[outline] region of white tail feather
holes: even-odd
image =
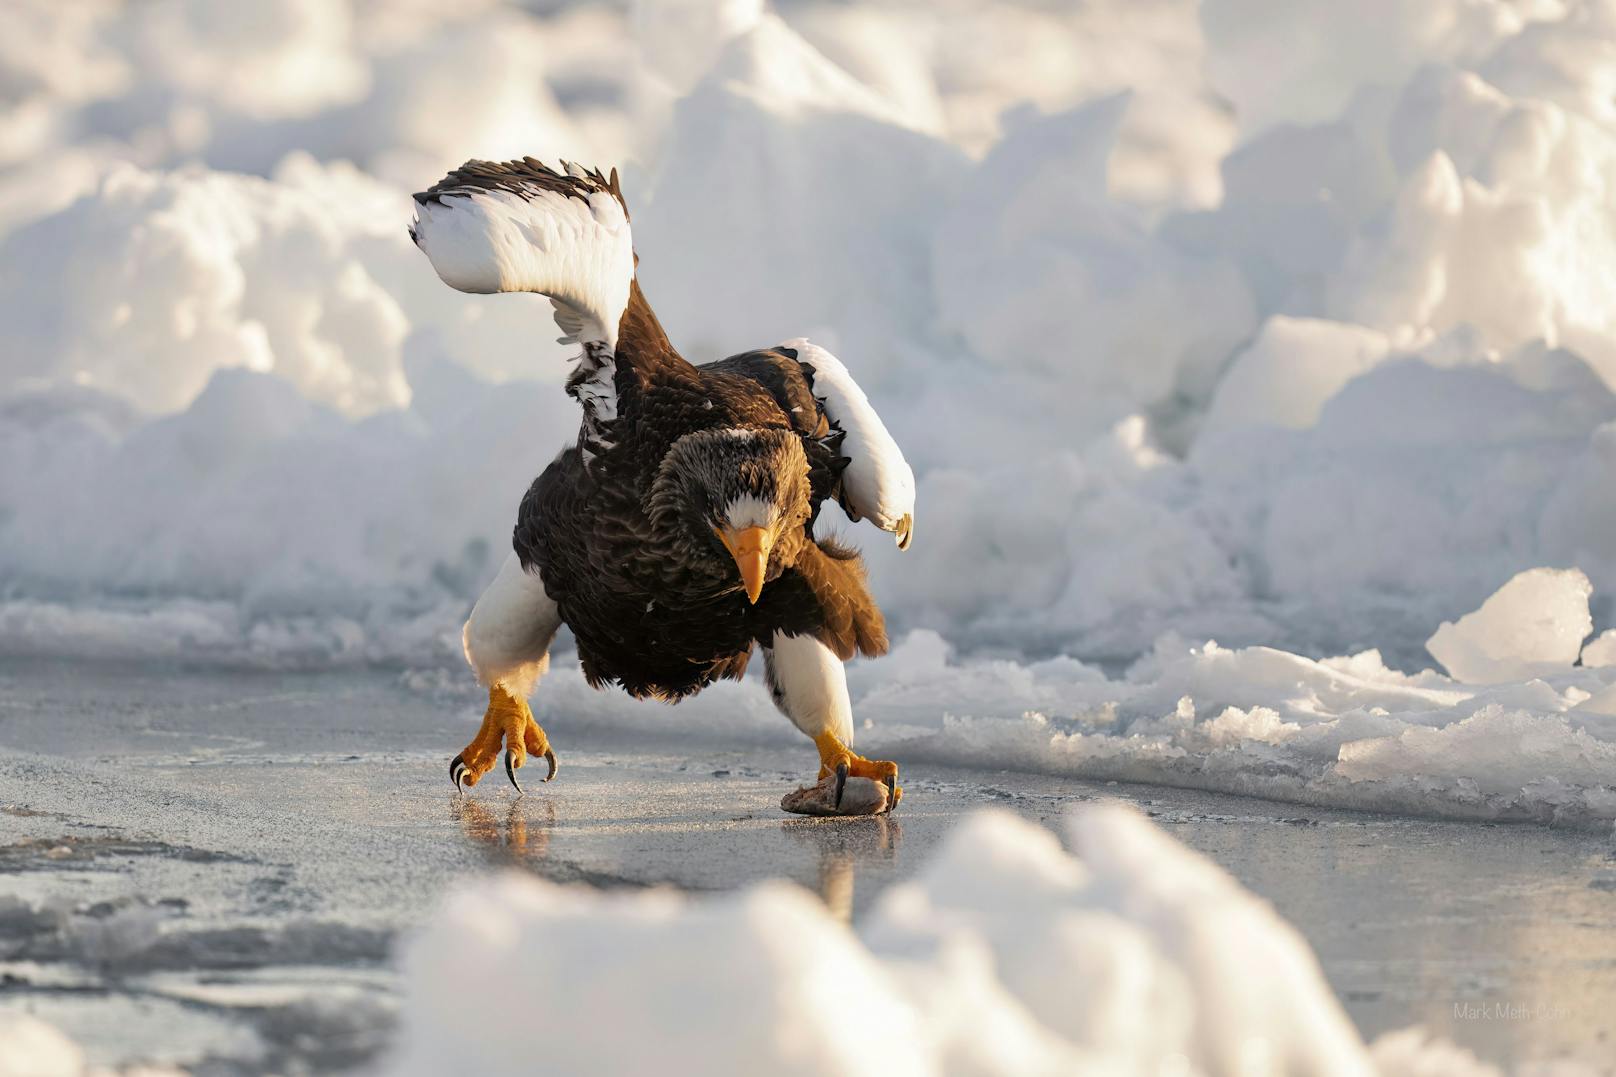
[[[484,174],[462,179],[463,172],[454,173],[418,199],[417,218],[411,233],[443,281],[458,290],[476,293],[523,291],[544,294],[553,300],[566,342],[599,343],[615,350],[619,322],[628,302],[635,261],[627,213],[615,192],[574,166],[563,177],[536,164],[528,171],[515,161],[491,181]]]

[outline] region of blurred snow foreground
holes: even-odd
[[[531,1072],[536,1057],[547,1070],[572,1074],[672,1073],[809,1075],[882,1072],[897,1075],[1163,1074],[1247,1075],[1497,1074],[1462,1051],[1408,1030],[1363,1046],[1299,933],[1215,865],[1180,846],[1131,809],[1099,805],[1068,819],[1069,856],[1053,833],[1005,812],[983,811],[964,822],[920,878],[888,890],[855,933],[834,918],[817,898],[787,883],[767,883],[730,897],[693,899],[670,892],[604,894],[512,874],[462,888],[405,952],[407,988],[402,1041],[388,1071],[409,1077],[468,1071],[493,1076]],[[541,1029],[490,1029],[487,1001],[496,992],[543,1016]],[[632,1030],[619,1028],[621,1014],[633,1014]]]
[[[452,667],[463,613],[500,562],[520,493],[577,426],[542,299],[463,296],[442,286],[405,236],[409,195],[464,158],[530,154],[623,164],[647,292],[685,352],[697,361],[807,333],[855,366],[920,475],[920,541],[908,555],[872,548],[873,580],[901,644],[892,658],[855,671],[864,741],[905,741],[908,760],[978,751],[1007,765],[1231,789],[1320,803],[1604,825],[1616,816],[1616,636],[1579,646],[1616,613],[1616,209],[1606,180],[1616,163],[1616,11],[1608,2],[1476,0],[1360,5],[1170,0],[1044,6],[716,2],[530,10],[389,0],[102,4],[20,0],[0,54],[0,651],[319,667],[365,662]],[[754,684],[683,706],[680,729],[761,734],[783,725]],[[667,726],[670,716],[586,692],[561,662],[539,705],[584,719]]]
[[[139,1066],[117,1071],[88,1064],[83,1050],[68,1037],[49,1024],[19,1011],[0,1012],[0,1077],[184,1077],[184,1072],[166,1067]]]

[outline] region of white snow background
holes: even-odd
[[[919,473],[918,538],[908,554],[856,527],[895,637],[894,654],[851,670],[861,743],[915,764],[952,761],[1239,791],[1311,804],[1610,827],[1616,807],[1616,6],[1596,0],[1102,0],[1081,4],[687,2],[575,7],[408,1],[9,0],[0,54],[0,652],[298,667],[384,662],[470,716],[458,625],[502,558],[519,495],[578,425],[547,304],[527,296],[468,297],[445,288],[408,241],[409,196],[467,157],[531,155],[622,167],[647,294],[686,355],[698,362],[805,333],[842,356],[874,400]],[[1089,822],[1082,867],[1003,820],[981,822],[980,846],[1020,850],[999,874],[946,857],[931,879],[982,877],[980,892],[950,913],[925,879],[893,896],[861,941],[830,935],[818,990],[862,992],[931,1045],[908,1064],[996,1072],[946,1037],[953,1006],[988,1015],[1033,1069],[1069,1070],[1074,1056],[1250,1073],[1183,1000],[1232,981],[1179,927],[1180,905],[1141,915],[1122,856],[1136,845],[1232,903],[1298,981],[1295,1071],[1348,1030],[1284,925],[1167,843],[1114,819]],[[996,953],[993,926],[943,927],[994,916],[1006,894],[1045,909],[1078,956],[1049,973],[1121,982],[1180,1023],[1160,1055],[1116,1021],[1078,1029],[1004,1001],[1037,998],[1036,967]],[[657,945],[762,942],[778,923],[829,933],[797,896],[763,889],[715,910],[662,899],[513,898],[512,933],[571,916],[581,931],[639,931]],[[674,711],[592,692],[560,661],[535,702],[555,733],[596,721],[729,739],[792,736],[757,684],[718,688]],[[1376,1048],[1387,1072],[1454,1072],[1459,1063],[1407,1042],[1404,1062]],[[412,959],[435,978],[430,932]],[[1115,908],[1154,924],[1117,932]],[[1335,1073],[1371,1065],[1349,1050]]]

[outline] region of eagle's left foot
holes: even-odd
[[[505,771],[511,783],[519,793],[523,791],[515,776],[515,770],[523,766],[528,755],[543,756],[549,766],[544,782],[552,779],[558,771],[558,763],[544,731],[534,719],[527,703],[497,684],[490,688],[489,704],[479,731],[468,746],[450,762],[450,776],[459,791],[474,785],[493,767],[503,742],[505,749]]]
[[[836,807],[840,806],[846,779],[850,776],[867,778],[885,784],[888,794],[886,811],[890,812],[902,797],[902,789],[897,785],[898,765],[891,761],[867,759],[854,753],[832,734],[827,732],[814,738],[821,757],[819,776],[821,780],[834,773],[837,779],[834,801]]]

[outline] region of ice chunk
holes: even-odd
[[[932,303],[924,269],[931,230],[966,167],[964,156],[938,140],[907,127],[907,117],[821,55],[772,12],[724,45],[711,72],[676,106],[651,208],[634,219],[640,278],[669,332],[688,356],[714,356],[806,335],[843,359],[873,396],[894,356],[894,340],[924,332],[922,314]]]
[[[1616,629],[1607,629],[1586,644],[1581,651],[1581,663],[1584,667],[1597,668],[1616,666]]]
[[[1524,680],[1564,670],[1576,662],[1583,640],[1593,628],[1587,602],[1593,590],[1587,576],[1578,569],[1564,570],[1537,568],[1516,575],[1473,612],[1454,622],[1444,622],[1427,643],[1428,650],[1457,680],[1470,683],[1493,683],[1510,680]]]

